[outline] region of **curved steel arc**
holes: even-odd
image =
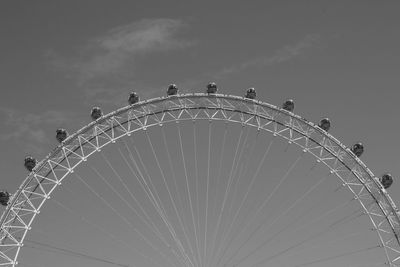
[[[151,126],[182,120],[219,120],[251,126],[269,132],[301,147],[304,152],[308,152],[325,165],[335,174],[360,203],[367,214],[376,230],[389,262],[393,266],[400,266],[400,213],[390,197],[379,181],[360,159],[334,137],[321,129],[316,125],[299,116],[264,102],[228,95],[211,95],[198,93],[159,98],[140,102],[134,105],[125,107],[110,113],[80,129],[52,151],[27,177],[14,195],[10,203],[0,220],[1,225],[0,240],[0,266],[14,266],[24,239],[34,219],[47,199],[64,178],[74,171],[79,164],[86,161],[88,157],[108,144],[113,143],[120,138]],[[369,200],[374,200],[376,205],[365,205]],[[385,235],[388,231],[394,234],[389,236]]]

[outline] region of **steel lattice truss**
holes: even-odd
[[[89,124],[72,135],[60,145],[53,150],[44,160],[40,162],[24,181],[12,198],[8,207],[1,217],[0,248],[0,266],[17,266],[17,258],[31,224],[45,202],[50,196],[55,188],[80,164],[86,161],[88,157],[110,143],[114,143],[120,138],[131,135],[135,132],[152,126],[175,121],[190,120],[219,120],[251,126],[271,133],[301,147],[304,151],[312,154],[318,162],[325,164],[347,189],[354,195],[354,199],[358,200],[365,212],[369,217],[381,245],[385,251],[387,259],[387,266],[400,266],[400,213],[384,188],[366,165],[338,140],[312,123],[294,114],[269,104],[236,96],[197,94],[187,94],[163,98],[158,98],[141,102],[132,106],[128,106],[113,112]]]

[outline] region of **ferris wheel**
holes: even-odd
[[[24,158],[29,174],[14,194],[0,191],[0,204],[7,206],[1,218],[0,266],[166,266],[170,267],[293,266],[400,266],[400,213],[387,192],[394,180],[389,173],[376,177],[360,159],[364,151],[363,143],[357,143],[348,148],[328,132],[331,127],[330,119],[324,118],[316,124],[294,114],[294,100],[287,100],[279,107],[256,100],[255,88],[248,89],[244,97],[219,94],[215,83],[209,83],[205,93],[179,94],[176,85],[170,85],[167,90],[167,96],[141,101],[136,93],[129,95],[129,105],[105,115],[98,106],[91,110],[92,122],[70,135],[63,129],[57,129],[56,138],[60,144],[44,159],[38,163],[32,156]]]

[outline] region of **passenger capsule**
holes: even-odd
[[[294,108],[294,101],[291,99],[289,99],[285,101],[282,105],[282,109],[286,110],[290,112],[293,112]]]
[[[6,191],[0,191],[0,204],[3,206],[7,206],[8,204],[8,202],[10,198],[10,194]]]
[[[26,169],[30,172],[31,172],[36,165],[37,161],[33,157],[29,156],[27,156],[24,161],[24,165]]]
[[[101,109],[98,107],[93,107],[91,111],[91,118],[94,120],[96,120],[103,116]]]
[[[328,131],[330,128],[331,124],[329,119],[327,118],[323,118],[318,125],[319,127],[325,131]]]
[[[393,178],[391,174],[390,173],[386,173],[382,175],[379,179],[380,182],[384,188],[385,189],[389,188],[392,184],[393,182]]]
[[[59,129],[57,129],[56,132],[56,137],[57,141],[61,143],[62,142],[68,137],[68,134],[66,130],[61,128]]]
[[[364,150],[364,148],[363,144],[359,142],[359,143],[354,144],[351,148],[351,151],[358,157],[359,157],[363,154]]]
[[[216,83],[212,82],[208,84],[207,87],[207,93],[210,94],[214,94],[216,93],[218,88],[217,87]]]
[[[254,99],[256,98],[256,90],[253,88],[249,88],[246,92],[245,98]]]
[[[178,89],[176,85],[175,84],[171,84],[168,86],[167,93],[168,96],[177,95],[178,91]]]
[[[131,92],[129,96],[128,102],[130,106],[131,105],[132,105],[138,102],[139,102],[139,97],[137,93],[135,92]]]

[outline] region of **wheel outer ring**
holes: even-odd
[[[345,145],[313,123],[299,116],[270,104],[259,101],[236,96],[218,94],[212,95],[196,93],[157,98],[145,101],[119,109],[104,116],[80,129],[65,140],[40,162],[26,178],[12,198],[9,205],[0,218],[1,230],[0,258],[10,262],[5,265],[14,266],[24,239],[33,221],[43,204],[50,196],[52,192],[73,169],[102,147],[124,136],[129,135],[141,129],[174,121],[178,122],[184,120],[222,120],[255,127],[269,132],[301,147],[304,152],[308,152],[329,168],[353,194],[368,215],[379,237],[380,245],[384,247],[389,266],[396,266],[400,261],[400,214],[392,199],[379,181],[361,160],[352,153]],[[19,237],[13,236],[13,222],[22,220],[18,215],[23,208],[25,212],[32,212],[28,220],[23,222],[24,227],[23,234]],[[338,163],[358,179],[359,190],[350,185],[339,175]],[[35,205],[28,199],[33,196],[37,198],[36,190],[42,189],[40,183],[45,180],[55,184],[49,191],[42,190],[40,205]],[[16,249],[11,257],[7,256],[3,251],[14,245]],[[372,206],[379,207],[380,215],[376,216],[369,210]],[[380,233],[389,231],[393,232],[394,238],[389,239]],[[64,169],[58,177],[53,171]],[[71,158],[81,158],[72,165]],[[3,244],[5,239],[11,239],[7,246]],[[366,203],[369,199],[370,208]],[[47,178],[53,174],[53,179]],[[398,255],[392,255],[394,250]]]

